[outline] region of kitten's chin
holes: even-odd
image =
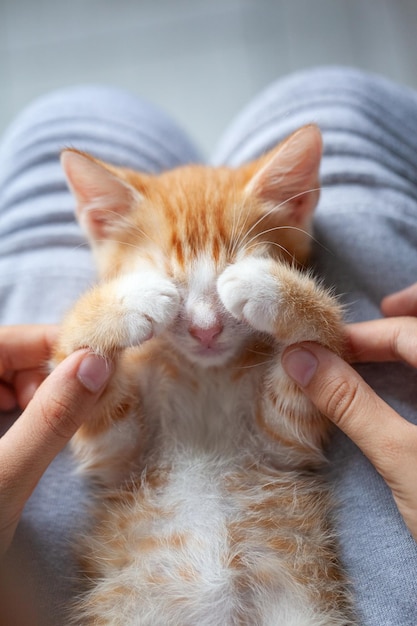
[[[180,350],[181,354],[191,363],[203,368],[218,367],[224,366],[236,356],[236,350],[232,347],[217,346],[212,347],[181,345]]]
[[[192,362],[199,365],[203,367],[220,367],[226,365],[234,355],[234,351],[223,349],[202,348],[201,350],[197,350],[193,353],[189,354],[188,357]]]

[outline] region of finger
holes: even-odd
[[[15,393],[18,404],[21,409],[25,409],[28,404],[43,381],[46,378],[47,372],[43,372],[38,370],[21,370],[16,373],[14,380],[14,385]]]
[[[37,367],[48,360],[51,355],[51,351],[58,334],[58,327],[53,325],[18,325],[0,327],[0,376],[9,371],[13,372],[22,369],[27,369]]]
[[[17,399],[13,389],[9,385],[0,383],[0,411],[5,412],[11,411],[17,407]]]
[[[355,370],[340,358],[321,346],[314,344],[302,344],[289,348],[283,355],[282,362],[287,374],[297,382],[316,407],[350,437],[385,477],[393,470],[389,452],[400,447],[404,438],[413,429],[413,437],[416,438],[415,427],[408,423],[375,394]]]
[[[416,283],[402,290],[389,295],[382,300],[381,305],[381,309],[384,315],[391,317],[392,316],[417,316],[417,283]]]
[[[376,320],[349,325],[345,327],[348,346],[349,358],[350,362],[363,362],[404,361],[417,368],[417,318],[409,317],[393,318]]]
[[[3,382],[0,381],[0,411],[9,411],[18,407],[24,409],[32,398],[37,389],[46,377],[47,371],[42,371],[36,369],[32,370],[21,370],[8,380],[5,376]]]
[[[82,350],[71,355],[61,363],[43,383],[22,415],[0,440],[0,511],[5,504],[15,509],[23,505],[49,464],[80,426],[91,414],[111,373],[111,367],[103,358]]]

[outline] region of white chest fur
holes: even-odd
[[[225,461],[241,453],[242,449],[247,447],[247,438],[254,420],[254,406],[260,379],[259,375],[246,375],[237,380],[233,369],[229,372],[218,369],[203,369],[191,368],[179,378],[161,383],[153,372],[146,382],[147,391],[143,396],[143,408],[146,419],[157,423],[160,436],[157,445],[162,447],[165,454],[175,454],[176,450],[191,456],[205,454],[220,457]]]

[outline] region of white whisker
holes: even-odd
[[[74,251],[84,247],[86,247],[90,248],[88,241],[84,241],[73,247],[71,250]]]
[[[315,192],[321,189],[318,187],[298,193],[292,196],[281,203],[277,205],[273,205],[272,208],[259,218],[246,233],[246,237],[250,235],[253,230],[264,220],[270,215],[274,212],[277,211],[283,207],[288,203],[306,194]]]
[[[267,353],[259,351],[252,349],[248,349],[248,352],[252,352],[250,353],[262,356],[270,357],[272,355],[269,353]]]
[[[248,221],[249,217],[249,213],[246,213],[243,223],[240,228],[239,233],[235,232],[235,227],[237,226],[237,222],[235,212],[234,213],[233,237],[231,240],[233,242],[231,247],[231,251],[230,253],[232,257],[235,253],[237,248],[240,247],[242,241],[244,237],[244,230]],[[243,204],[240,211],[243,212]]]
[[[264,361],[257,363],[249,365],[243,366],[236,366],[231,369],[238,370],[249,369],[261,366],[275,362],[273,361],[275,360],[271,358]]]
[[[246,248],[248,250],[257,246],[263,245],[265,244],[274,246],[278,248],[290,256],[292,256],[290,252],[283,246],[277,243],[278,242],[266,241],[263,241],[259,242],[255,242]]]

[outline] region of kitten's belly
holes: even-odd
[[[95,605],[99,607],[97,617],[109,613],[118,616],[112,624],[180,625],[185,626],[231,624],[234,600],[231,585],[230,557],[228,524],[236,515],[225,497],[223,477],[231,472],[226,464],[213,457],[203,456],[198,458],[189,456],[182,450],[177,459],[171,458],[172,464],[164,469],[149,470],[143,478],[141,484],[126,491],[113,492],[109,499],[109,507],[103,507],[103,517],[93,540],[89,539],[88,549],[92,558],[92,567],[99,582],[91,597]],[[100,589],[117,589],[113,600]],[[116,621],[123,613],[123,621]]]
[[[123,537],[126,556],[149,583],[156,577],[160,583],[170,584],[176,581],[199,580],[206,585],[224,575],[236,556],[236,550],[246,550],[237,528],[244,528],[245,541],[255,537],[258,543],[268,536],[273,536],[275,523],[278,531],[279,519],[286,516],[285,503],[294,509],[293,494],[300,498],[300,485],[294,472],[278,472],[270,467],[254,467],[255,459],[248,457],[242,463],[203,452],[197,456],[182,449],[167,465],[147,469],[138,484],[111,493],[111,503],[105,512],[108,536]],[[262,520],[269,520],[275,515],[276,522],[268,527]],[[109,516],[115,526],[109,531]],[[303,505],[303,516],[309,510]]]
[[[185,551],[189,548],[194,560],[200,551],[204,555],[201,566],[207,566],[211,557],[209,553],[217,554],[226,534],[228,521],[238,514],[238,508],[230,496],[231,477],[236,469],[236,460],[229,459],[201,450],[198,455],[193,451],[181,448],[161,465],[156,470],[148,469],[138,492],[138,510],[132,513],[138,522],[141,518],[140,512],[143,507],[149,511],[143,518],[144,533],[155,534],[169,544],[172,536],[177,543],[181,535],[181,549]]]
[[[317,586],[322,585],[324,595],[340,591],[336,576],[332,575],[329,589],[319,581],[326,580],[330,562],[334,560],[333,547],[326,519],[329,506],[325,488],[317,478],[286,469],[280,469],[280,456],[274,456],[275,442],[271,443],[254,428],[253,402],[247,402],[254,392],[253,387],[239,390],[239,401],[222,393],[220,403],[213,392],[220,389],[218,384],[206,398],[198,398],[196,405],[186,404],[179,390],[174,403],[162,405],[162,411],[156,411],[156,396],[146,408],[148,420],[156,426],[144,459],[143,472],[125,486],[111,491],[107,503],[103,497],[98,511],[99,521],[93,537],[88,537],[88,572],[98,582],[86,603],[94,606],[92,625],[111,614],[110,620],[101,623],[116,626],[218,626],[284,624],[290,615],[291,624],[328,626],[343,623],[336,619],[317,622],[304,619],[314,602],[320,614],[322,599],[312,600]]]
[[[182,449],[165,469],[148,470],[140,483],[110,494],[108,506],[102,506],[103,516],[89,548],[98,582],[92,598],[103,613],[108,610],[118,617],[110,624],[137,625],[214,626],[238,624],[263,624],[257,607],[284,600],[297,589],[295,607],[308,603],[306,586],[298,586],[297,577],[314,582],[314,576],[324,577],[324,569],[329,563],[323,561],[323,572],[319,562],[323,557],[323,544],[312,545],[309,532],[318,538],[323,531],[327,506],[325,490],[313,477],[302,477],[293,472],[279,472],[267,466],[242,463],[203,452],[198,456]],[[307,562],[303,564],[299,556],[309,551]],[[115,590],[113,597],[107,592],[111,588]],[[239,589],[246,589],[242,597]]]

